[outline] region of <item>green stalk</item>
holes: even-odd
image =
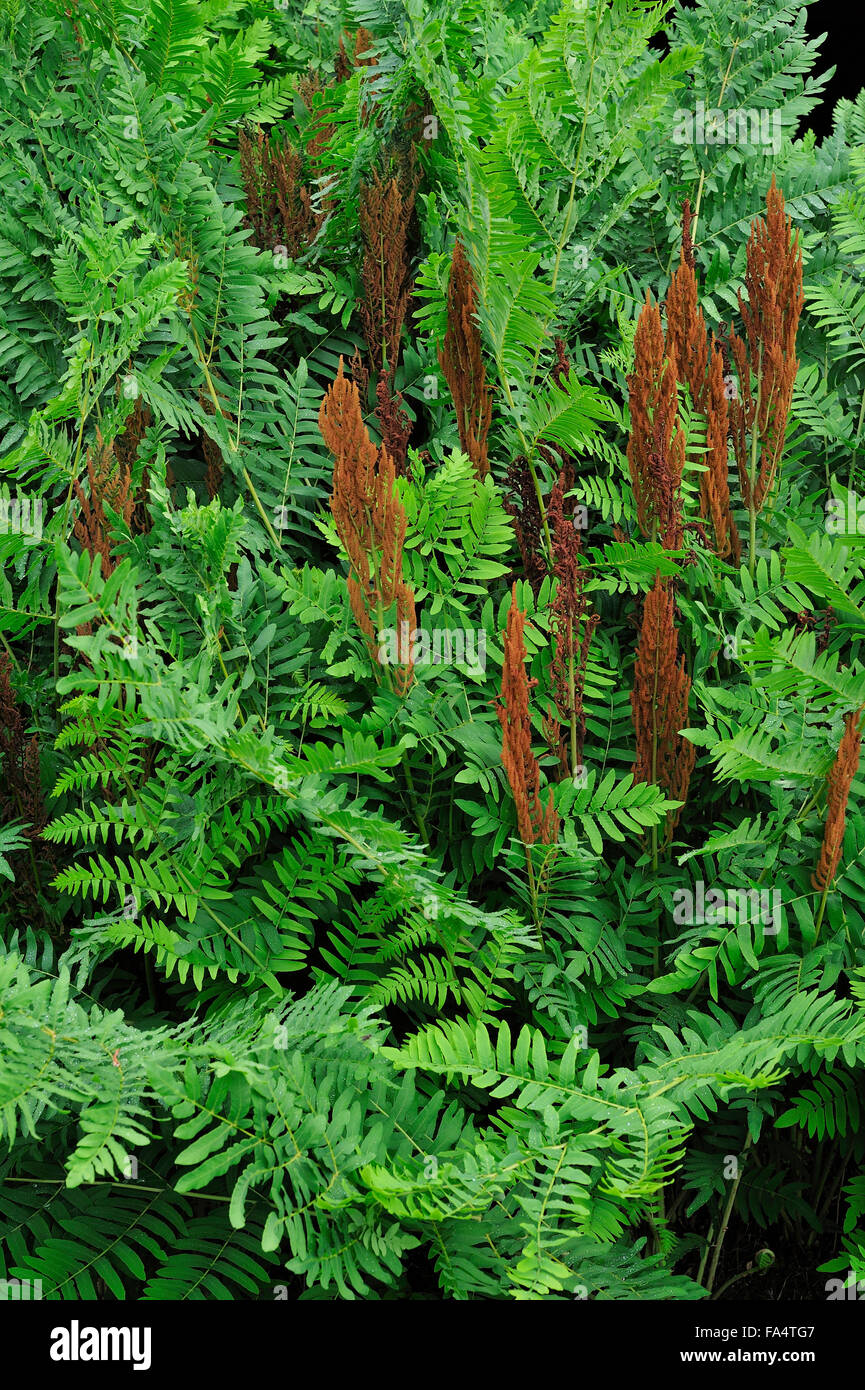
[[[755,575],[756,553],[756,523],[757,511],[755,497],[758,467],[759,439],[759,420],[761,404],[762,382],[762,352],[757,367],[757,399],[751,436],[750,491],[748,508],[749,516],[749,573],[752,581]]]
[[[706,1283],[707,1290],[711,1293],[713,1288],[722,1249],[734,1203],[744,1168],[744,1164],[742,1164],[731,1187],[723,1214],[722,1221],[717,1240],[714,1247]],[[751,1144],[751,1138],[749,1134],[742,1152],[743,1159]]]
[[[240,470],[267,533],[277,550],[281,553],[283,549],[282,545],[262,505],[259,495],[245,466],[241,465]],[[195,324],[190,313],[189,322],[210,397],[218,414],[224,418],[224,413],[215,389]],[[234,453],[238,451],[229,438],[228,442]]]
[[[532,459],[530,446],[521,425],[517,422],[516,427],[532,480],[537,500],[546,542],[549,562],[552,566],[553,558],[553,546],[539,481]],[[497,360],[497,367],[507,400],[516,421],[516,407],[509,384],[502,363]]]
[[[705,182],[705,171],[701,170],[695,204],[695,208],[691,226],[692,241],[696,242],[696,233]],[[729,61],[723,78],[718,100],[719,107],[723,98],[729,79],[735,54],[740,42],[737,37],[731,48]],[[669,274],[672,259],[672,253],[667,269]]]
[[[577,774],[578,757],[577,752],[577,734],[575,682],[575,662],[573,646],[573,623],[569,620],[569,631],[570,637],[569,646],[568,685],[569,697],[570,729],[571,773],[574,778]]]
[[[697,1272],[696,1277],[696,1281],[698,1284],[702,1283],[705,1268],[712,1246],[712,1242],[714,1234],[714,1223],[710,1223],[706,1238],[706,1242]]]
[[[815,946],[819,937],[825,910],[828,893],[831,885],[828,881],[823,889],[821,894],[817,916],[815,920]]]
[[[423,814],[420,809],[417,797],[407,751],[401,754],[401,763],[405,777],[409,802],[416,825],[425,843],[430,845],[430,839]],[[380,597],[376,600],[376,613],[379,633],[383,633],[385,626],[383,609]],[[391,676],[389,666],[384,665],[384,680],[391,693],[395,693],[394,685]],[[376,575],[376,592],[380,593],[378,578]],[[399,644],[399,633],[397,633],[397,644]]]
[[[531,848],[528,844],[524,846],[531,900],[532,916],[538,935],[541,949],[544,949],[544,938],[539,919],[537,889],[531,854]]]

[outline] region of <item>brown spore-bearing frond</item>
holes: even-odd
[[[215,443],[206,433],[202,431],[201,444],[207,466],[204,479],[209,498],[212,500],[218,496],[222,485],[224,464],[221,451]]]
[[[628,380],[631,424],[627,453],[640,530],[646,538],[660,539],[668,550],[682,546],[681,479],[685,458],[685,436],[678,423],[677,379],[672,365],[667,357],[659,307],[648,292],[636,329],[634,371]]]
[[[325,180],[330,184],[333,169],[327,158],[329,147],[337,128],[333,120],[334,107],[329,104],[326,94],[327,88],[316,74],[312,73],[298,82],[298,93],[309,114],[303,137],[310,182],[321,185]],[[317,193],[309,192],[310,203],[317,220],[316,232],[333,208],[335,199],[319,187]]]
[[[738,562],[741,555],[741,547],[730,504],[728,476],[728,412],[725,385],[726,365],[713,335],[710,341],[703,313],[699,305],[694,250],[691,238],[691,204],[686,200],[683,206],[683,223],[680,262],[672,277],[666,300],[666,347],[669,360],[678,382],[687,383],[692,405],[707,421],[707,454],[700,459],[707,471],[701,475],[700,516],[712,521],[715,534],[715,551],[721,557],[733,556]]]
[[[791,218],[785,213],[785,202],[773,176],[766,200],[767,216],[754,219],[747,249],[745,284],[746,298],[738,294],[744,337],[733,331],[730,337],[730,350],[738,375],[738,397],[730,402],[731,430],[743,497],[746,507],[760,511],[775,479],[782,452],[797,369],[796,336],[803,303],[802,259],[797,230],[794,235]],[[752,447],[756,443],[756,463],[754,467]]]
[[[387,374],[382,373],[379,378],[376,391],[377,403],[375,414],[378,420],[384,446],[393,460],[396,476],[405,476],[408,470],[407,459],[407,450],[413,427],[413,423],[405,408],[402,394],[398,391],[391,392]]]
[[[862,719],[865,706],[845,715],[845,726],[838,750],[828,777],[827,811],[822,844],[817,866],[811,880],[814,888],[825,893],[833,882],[841,860],[846,823],[846,814],[852,782],[858,770],[861,749]]]
[[[144,435],[152,420],[151,411],[142,397],[138,396],[135,401],[131,412],[127,415],[122,431],[114,437],[114,453],[121,465],[130,471],[137,459],[139,448]]]
[[[114,453],[121,467],[127,470],[131,476],[136,463],[140,446],[144,435],[152,420],[152,413],[143,398],[139,396],[125,422],[123,430],[114,437]],[[145,534],[151,529],[152,521],[147,505],[149,482],[149,471],[145,466],[134,500],[130,523],[133,534]],[[121,386],[118,380],[117,388],[119,392]]]
[[[352,611],[369,645],[374,664],[378,670],[378,634],[389,622],[400,636],[397,648],[400,662],[393,668],[393,684],[398,694],[405,694],[413,680],[412,650],[406,650],[401,634],[414,632],[417,626],[413,591],[402,577],[402,556],[408,519],[398,496],[393,460],[384,446],[377,450],[365,428],[356,384],[345,377],[341,358],[338,375],[324,397],[319,414],[319,428],[334,458],[333,490],[330,504],[338,533],[351,564],[347,584]]]
[[[701,478],[701,515],[711,520],[715,539],[715,552],[721,559],[731,556],[738,565],[741,558],[741,543],[733,514],[729,490],[728,467],[729,418],[723,355],[713,335],[705,404],[707,427],[707,452],[705,456],[706,471]]]
[[[311,68],[305,73],[297,78],[297,92],[307,110],[311,110],[316,96],[323,93],[328,89],[317,72]]]
[[[547,566],[542,553],[541,542],[542,520],[535,487],[525,456],[519,455],[509,466],[506,478],[506,489],[502,498],[503,507],[512,519],[523,564],[524,574],[536,596],[547,573]]]
[[[338,50],[334,59],[334,69],[337,82],[347,81],[355,68],[361,66],[375,66],[378,60],[369,52],[373,43],[373,35],[361,25],[352,35],[346,32],[340,37]],[[351,56],[346,48],[346,40],[348,40]]]
[[[349,369],[352,379],[357,385],[362,408],[368,404],[369,398],[369,389],[370,373],[359,351],[356,347],[349,363]]]
[[[105,510],[106,503],[130,526],[135,503],[130,490],[130,470],[116,458],[112,443],[103,441],[101,434],[97,429],[95,447],[87,450],[88,493],[84,492],[77,479],[73,479],[73,489],[80,506],[80,512],[74,524],[74,534],[82,546],[93,556],[99,554],[102,560],[101,571],[106,578],[115,568],[111,555],[111,533]]]
[[[363,294],[359,309],[373,375],[377,377],[385,372],[392,386],[399,359],[401,335],[409,300],[410,282],[407,254],[407,238],[417,187],[417,179],[403,189],[398,179],[375,171],[369,181],[360,187],[359,218],[364,248],[364,256],[361,274]]]
[[[689,241],[689,213],[685,225],[679,265],[673,273],[666,300],[666,349],[674,373],[678,381],[688,383],[693,408],[705,413],[704,398],[708,368],[708,335],[703,313],[698,303],[698,290],[692,246]]]
[[[673,799],[685,803],[696,756],[695,746],[681,737],[680,730],[687,725],[691,681],[685,670],[684,656],[679,657],[674,598],[671,583],[659,576],[646,596],[636,655],[634,686],[631,701],[636,740],[635,780],[659,786]],[[666,836],[670,840],[681,815],[681,807],[667,817]]]
[[[502,760],[514,800],[520,837],[525,846],[540,842],[553,845],[559,837],[560,820],[555,810],[552,791],[545,809],[541,801],[540,769],[531,747],[530,691],[537,682],[528,678],[525,665],[526,652],[524,636],[525,613],[518,607],[515,583],[504,638],[504,659],[501,694],[496,706],[503,737]]]
[[[556,357],[551,369],[551,373],[557,385],[562,386],[570,376],[571,365],[567,355],[567,345],[561,337],[555,336],[554,343]]]
[[[251,135],[242,126],[238,135],[241,173],[246,196],[247,212],[245,223],[253,232],[254,243],[261,249],[270,250],[283,245],[289,257],[295,260],[313,241],[326,215],[325,209],[314,209],[311,191],[302,180],[303,156],[287,141],[280,142],[275,135],[267,135],[259,128]]]
[[[447,306],[448,327],[442,348],[438,352],[439,362],[454,401],[462,451],[473,461],[477,476],[482,479],[489,471],[487,440],[491,422],[492,402],[483,360],[480,330],[477,323],[477,296],[472,270],[461,244],[457,239],[454,249],[449,279]]]
[[[547,514],[553,541],[554,575],[557,580],[556,594],[551,611],[551,627],[555,644],[550,676],[555,704],[559,719],[570,732],[570,748],[560,728],[557,750],[564,775],[575,774],[581,762],[586,729],[583,701],[586,669],[591,641],[600,617],[596,614],[587,615],[588,604],[584,592],[584,577],[580,560],[581,538],[571,519],[565,513],[565,476],[563,471],[550,495]],[[553,720],[551,711],[548,721],[548,738],[557,722]]]
[[[264,245],[270,226],[269,208],[270,195],[264,180],[262,167],[265,136],[260,127],[252,138],[241,125],[238,135],[238,146],[241,177],[246,197],[246,224],[253,229],[257,245]]]

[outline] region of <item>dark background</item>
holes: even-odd
[[[865,83],[865,64],[863,60],[863,33],[865,29],[865,5],[862,0],[819,0],[809,7],[807,25],[809,36],[813,38],[825,32],[827,36],[821,46],[818,72],[836,66],[836,73],[825,91],[824,101],[808,120],[808,126],[820,137],[829,133],[831,126],[831,114],[837,100],[842,97],[855,100]]]
[[[804,124],[821,139],[831,132],[833,110],[839,98],[855,99],[865,84],[865,43],[865,0],[817,0],[807,5],[807,34],[812,39],[825,34],[814,71],[820,74],[833,67],[837,70],[825,89],[821,102]],[[663,39],[653,40],[652,47],[664,51]],[[686,7],[690,7],[689,0],[680,0]]]

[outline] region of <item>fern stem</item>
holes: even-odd
[[[116,1188],[128,1188],[137,1193],[171,1193],[175,1190],[171,1185],[155,1186],[143,1185],[137,1180],[125,1181],[105,1179],[95,1179],[87,1184],[87,1188],[101,1186]],[[193,1192],[184,1193],[184,1197],[191,1199],[199,1199],[209,1202],[231,1203],[232,1198],[228,1195],[215,1194],[210,1192]],[[39,1185],[66,1186],[66,1178],[56,1179],[40,1176]],[[33,1187],[33,1177],[4,1177],[4,1183],[21,1183]],[[258,1200],[265,1200],[253,1190],[249,1195]]]
[[[591,52],[589,56],[589,70],[582,124],[566,208],[561,239],[558,242],[551,284],[551,293],[555,294],[563,250],[570,234],[570,225],[573,208],[577,178],[581,163],[590,110],[596,55],[600,27],[596,22],[594,30]],[[541,347],[549,326],[549,319],[543,325],[543,331],[538,343],[529,380],[534,380],[540,358]]]
[[[762,1271],[746,1268],[733,1275],[723,1283],[714,1295],[714,1300],[719,1300],[724,1292],[741,1279],[751,1276]]]
[[[382,367],[383,371],[389,371],[389,364],[387,358],[387,344],[386,340],[387,318],[387,312],[385,290],[385,263],[384,240],[384,229],[380,229],[379,268],[381,290],[381,349]]]
[[[835,1182],[829,1189],[824,1201],[820,1202],[822,1194],[833,1168],[833,1151],[828,1148],[817,1152],[825,1152],[827,1156],[824,1174],[813,1207],[821,1227],[829,1207],[833,1199],[840,1201],[840,1194],[844,1186],[849,1160],[844,1160],[840,1173],[836,1178]],[[821,1233],[816,1230],[811,1230],[807,1243],[810,1247]]]
[[[702,1283],[704,1271],[712,1248],[712,1243],[714,1235],[714,1223],[710,1223],[707,1234],[705,1244],[696,1275],[695,1280],[698,1284]]]
[[[410,807],[419,832],[425,843],[429,846],[430,840],[424,817],[420,809],[407,752],[401,754],[401,763],[405,777]],[[374,555],[371,558],[377,597],[376,602],[376,614],[380,639],[385,629],[384,612],[381,600],[380,580],[377,563],[378,557]],[[376,659],[376,663],[380,668],[383,664],[385,682],[391,693],[395,693],[389,665],[382,663]],[[397,635],[397,650],[400,655],[400,634],[398,630]],[[372,520],[367,509],[368,526],[372,527]]]
[[[815,920],[815,933],[814,942],[816,946],[819,937],[825,910],[827,898],[831,884],[827,882],[824,887],[821,894],[818,911]]]
[[[183,869],[177,863],[170,851],[165,850],[166,858],[181,882],[185,881],[186,889],[190,896],[197,897],[197,904],[253,962],[262,977],[267,975],[267,967],[246,944],[209,906],[204,898],[196,895],[195,885],[190,880]],[[119,776],[136,802],[146,824],[155,831],[156,827],[143,805],[137,789],[126,774],[124,768],[119,767]]]
[[[696,241],[697,226],[705,183],[705,170],[701,170],[697,193],[695,200],[695,208],[691,225],[692,239]],[[740,41],[737,37],[732,46],[728,63],[723,79],[718,99],[719,106],[723,99],[730,76],[733,62]],[[673,253],[671,252],[670,262],[668,262],[668,274],[669,272]]]
[[[749,575],[753,581],[755,572],[756,544],[756,511],[752,502],[749,507]]]
[[[144,954],[144,964],[146,985],[151,1005],[155,1011],[159,1011],[159,1004],[156,977],[153,961],[151,955],[145,951]]]
[[[724,1210],[718,1237],[714,1247],[706,1283],[707,1290],[711,1293],[712,1291],[720,1257],[735,1199],[744,1169],[744,1163],[739,1168],[735,1179],[732,1184]],[[742,1159],[752,1143],[750,1133],[742,1151]]]
[[[88,400],[88,391],[92,383],[92,370],[93,348],[91,345],[87,374],[87,385],[85,390],[80,423],[76,443],[76,449],[69,484],[64,502],[61,532],[65,541],[69,509],[75,484],[79,471],[85,425],[89,415]],[[59,601],[60,583],[58,574],[56,581],[55,604],[53,620],[53,678],[55,686],[59,678]]]
[[[551,290],[555,293],[559,272],[562,253],[570,232],[570,225],[575,195],[576,184],[584,147],[591,102],[599,29],[597,23],[594,30],[592,48],[589,60],[589,70],[584,111],[579,141],[563,226],[562,237],[559,243],[551,283]]]
[[[410,804],[419,831],[424,841],[429,845],[430,839],[426,823],[417,798],[413,777],[407,752],[403,752],[401,760],[406,781]]]
[[[256,508],[261,518],[267,534],[278,551],[282,553],[283,547],[265,511],[258,493],[246,467],[241,464],[240,470]],[[211,399],[217,412],[225,421],[225,415],[217,395],[196,327],[190,313],[189,321],[200,363]],[[229,434],[227,443],[234,453],[238,453],[238,448],[232,442]],[[238,442],[239,440],[239,421],[238,423]]]
[[[4,633],[0,632],[0,642],[5,650],[13,666],[16,671],[20,670],[20,665],[13,652]]]
[[[545,948],[543,932],[539,920],[537,888],[531,854],[531,849],[530,845],[524,845],[531,901],[533,923],[537,931],[541,949]]]
[[[527,461],[537,500],[547,547],[549,562],[552,566],[554,556],[553,545],[539,481],[532,459],[527,457]]]
[[[755,495],[758,469],[759,435],[759,419],[761,407],[762,377],[762,350],[757,365],[757,396],[751,435],[750,485],[748,502],[749,522],[749,577],[754,580],[756,560],[756,523],[757,511]]]
[[[573,647],[573,621],[569,619],[568,627],[569,631],[568,691],[569,699],[571,772],[572,777],[576,777],[578,761],[577,746],[577,731],[575,673],[575,657]]]

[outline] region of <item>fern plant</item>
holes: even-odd
[[[707,1300],[762,1288],[823,1299],[826,1274],[863,1270],[865,818],[862,813],[863,593],[863,96],[841,100],[822,143],[803,127],[825,86],[806,6],[709,0],[688,6],[619,0],[329,0],[312,8],[289,0],[98,0],[85,6],[11,0],[3,9],[0,263],[0,1273],[58,1301]],[[772,179],[803,249],[804,308],[789,356],[789,420],[771,468],[742,473],[727,430],[766,363],[726,352],[758,304],[754,246]],[[712,405],[674,343],[692,273],[696,322],[724,368]],[[752,545],[722,547],[706,504],[707,476],[726,489],[725,525]]]

